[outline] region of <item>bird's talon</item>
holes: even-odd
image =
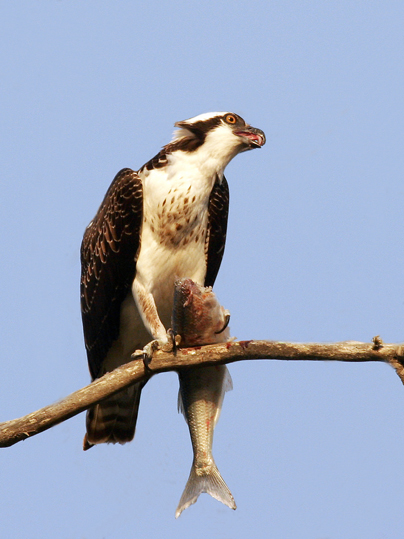
[[[225,313],[225,321],[223,326],[219,331],[215,332],[215,334],[219,334],[223,332],[228,326],[230,321],[230,313],[231,312],[227,311]]]
[[[150,371],[150,365],[152,358],[147,353],[143,353],[142,356],[142,360],[146,371]]]
[[[170,328],[167,332],[168,342],[169,340],[168,344],[170,345],[170,349],[166,351],[172,351],[174,354],[175,355],[177,351],[177,336],[174,331]]]
[[[152,360],[153,355],[156,350],[160,347],[160,343],[157,339],[152,341],[145,346],[143,350],[143,361],[144,365],[147,370],[150,370],[149,366]]]
[[[131,359],[134,360],[138,359],[142,357],[143,357],[143,350],[136,350],[135,352],[131,354]]]

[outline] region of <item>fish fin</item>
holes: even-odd
[[[233,390],[233,384],[231,376],[227,367],[225,367],[225,372],[223,384],[223,388],[225,392]]]
[[[222,366],[217,366],[216,369],[223,368],[223,375],[221,393],[214,418],[214,427],[215,427],[219,419],[223,402],[224,396],[226,392],[232,390],[233,388],[232,380],[228,368],[224,365]]]
[[[188,423],[183,402],[181,394],[181,390],[179,389],[178,395],[178,399],[177,404],[178,413],[182,413],[184,417],[186,422]]]
[[[205,492],[209,494],[214,498],[226,505],[230,508],[234,510],[236,509],[236,503],[230,491],[222,477],[214,461],[209,468],[205,470],[203,475],[197,475],[195,465],[192,466],[189,478],[186,485],[178,506],[176,510],[175,517],[178,518],[183,511],[191,505],[195,503],[201,493]]]

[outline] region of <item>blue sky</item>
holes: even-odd
[[[1,83],[0,305],[1,376],[0,383],[0,421],[15,418],[64,397],[89,382],[79,311],[79,249],[84,228],[94,215],[115,173],[123,167],[138,168],[170,140],[174,122],[208,111],[234,110],[268,135],[265,148],[238,156],[226,169],[232,198],[226,251],[215,289],[221,303],[232,312],[231,333],[238,338],[325,342],[353,339],[367,341],[379,333],[386,342],[403,342],[404,297],[403,272],[404,3],[400,2],[276,1],[134,2],[22,0],[0,4]],[[3,537],[79,539],[138,537],[244,539],[248,537],[283,539],[393,539],[402,537],[404,522],[401,500],[404,487],[404,472],[399,463],[404,450],[404,388],[392,369],[384,365],[253,361],[229,365],[235,389],[226,396],[214,443],[214,457],[239,506],[235,513],[205,494],[176,521],[173,516],[190,471],[192,453],[187,426],[176,410],[178,382],[174,372],[157,376],[143,390],[136,439],[125,447],[102,446],[83,453],[84,414],[0,453],[0,522]]]

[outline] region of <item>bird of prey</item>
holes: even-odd
[[[203,286],[213,286],[221,263],[225,246],[229,199],[228,185],[224,175],[224,168],[237,153],[264,146],[266,135],[259,129],[252,127],[236,114],[228,112],[205,113],[177,123],[173,138],[160,152],[137,171],[126,168],[117,173],[97,213],[85,231],[81,249],[81,308],[85,342],[91,378],[95,379],[129,361],[136,350],[141,349],[149,356],[154,348],[168,343],[169,339],[166,328],[170,326],[173,305],[174,283],[179,278],[189,278]],[[144,381],[127,388],[88,410],[83,449],[102,443],[126,443],[134,437],[140,397]]]

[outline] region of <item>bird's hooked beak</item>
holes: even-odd
[[[248,147],[247,149],[260,148],[265,144],[266,140],[265,135],[263,131],[257,128],[247,125],[240,130],[239,129],[234,131],[235,135],[239,136]]]

